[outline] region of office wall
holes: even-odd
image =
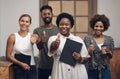
[[[32,19],[32,23],[30,29],[31,34],[33,30],[33,29],[39,26],[39,0],[0,0],[0,56],[6,55],[5,54],[6,47],[6,43],[8,36],[12,33],[17,32],[19,29],[18,20],[21,14],[27,13],[27,14],[31,15]],[[37,51],[36,49],[35,51]]]
[[[115,47],[119,47],[120,49],[120,31],[119,33],[120,25],[120,7],[119,3],[120,5],[120,0],[98,0],[98,13],[100,14],[104,14],[109,17],[110,21],[110,26],[109,30],[104,33],[111,36],[112,36],[115,42]]]

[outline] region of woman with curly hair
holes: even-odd
[[[90,56],[91,56],[86,64],[87,69],[88,71],[88,75],[89,79],[111,79],[110,70],[110,65],[109,67],[110,61],[109,61],[112,57],[112,53],[114,49],[114,41],[112,37],[110,36],[104,35],[103,32],[107,31],[110,25],[109,20],[105,15],[101,15],[97,14],[92,17],[94,18],[91,18],[90,23],[90,27],[91,27],[93,31],[93,35],[89,35],[84,38],[84,41],[88,50]]]

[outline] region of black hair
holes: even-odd
[[[63,13],[59,14],[56,20],[56,23],[59,28],[59,22],[60,22],[62,18],[66,18],[70,20],[71,25],[71,29],[72,28],[74,24],[74,20],[72,15],[67,13]]]
[[[52,13],[52,9],[53,10],[51,6],[47,5],[43,5],[40,9],[40,13],[41,12],[45,9],[47,9],[51,10]]]
[[[94,24],[95,26],[96,22],[101,21],[103,23],[104,27],[104,31],[108,30],[108,29],[110,25],[109,19],[103,14],[104,15],[102,15],[97,14],[93,16],[90,21],[90,26],[93,30],[94,28]]]

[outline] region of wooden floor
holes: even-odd
[[[113,55],[113,57],[110,62],[111,70],[111,74],[112,78],[110,79],[120,79],[120,47],[119,49],[115,49]]]

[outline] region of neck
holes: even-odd
[[[53,26],[53,24],[51,22],[50,24],[46,24],[43,26],[47,29],[51,29]]]
[[[100,35],[94,35],[95,38],[101,38],[105,36],[102,34]]]
[[[20,31],[18,32],[20,36],[25,37],[28,33],[28,31]]]

